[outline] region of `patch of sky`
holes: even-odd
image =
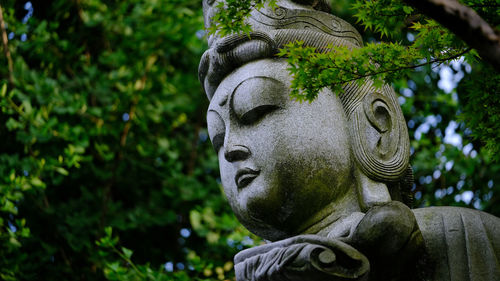
[[[474,208],[477,209],[481,209],[481,201],[480,199],[476,199],[473,204]]]
[[[420,200],[422,197],[422,193],[419,191],[415,193],[415,199]]]
[[[453,186],[449,186],[446,190],[446,192],[449,196],[450,195],[453,193],[454,189],[454,187]]]
[[[8,222],[8,226],[10,231],[13,233],[17,232],[17,227],[9,221]]]
[[[400,91],[403,96],[407,97],[411,97],[415,94],[414,93],[411,89],[407,88],[402,88]]]
[[[21,41],[24,42],[27,40],[27,35],[24,33],[23,33],[20,38]]]
[[[199,136],[198,137],[200,142],[206,142],[208,138],[208,135],[206,131],[205,130],[201,130],[199,133]]]
[[[166,262],[164,266],[164,267],[167,272],[173,272],[174,268],[174,266],[173,262],[172,262],[168,261],[170,262]]]
[[[425,177],[424,176],[420,176],[419,178],[419,182],[422,186],[425,182]]]
[[[11,40],[15,37],[15,33],[14,32],[10,32],[8,35],[8,39]]]
[[[252,240],[249,236],[245,236],[241,243],[243,244],[241,245],[250,246],[254,244],[253,238]]]
[[[446,171],[449,171],[453,168],[454,162],[455,161],[451,160],[447,162],[446,161],[445,167]]]
[[[438,179],[441,175],[441,171],[439,170],[435,170],[433,174],[433,178],[436,179]]]
[[[197,38],[201,40],[202,39],[203,39],[206,34],[205,30],[197,30],[195,34]]]
[[[439,138],[442,138],[443,136],[441,129],[437,128],[439,129],[437,129],[434,131],[436,136]]]
[[[472,134],[472,130],[470,128],[466,128],[464,131],[464,135],[467,136],[471,135]]]
[[[406,99],[405,98],[400,96],[399,98],[398,96],[398,101],[400,105],[403,105],[405,103]]]
[[[186,269],[185,268],[185,265],[183,263],[180,262],[176,263],[176,265],[177,269],[182,270]]]
[[[444,144],[445,143],[450,144],[455,146],[461,149],[462,145],[462,136],[456,133],[455,131],[458,127],[459,125],[454,121],[450,121],[450,122],[445,130]]]
[[[425,178],[425,182],[426,184],[430,184],[432,181],[432,176],[428,175],[430,176],[426,176]]]
[[[466,63],[464,57],[461,57],[453,61],[449,64],[443,65],[438,66],[435,70],[439,72],[440,79],[438,82],[438,87],[447,93],[451,93],[455,89],[457,85],[464,76],[464,72],[461,70],[463,65],[467,73],[470,73],[471,68],[469,64]],[[455,92],[452,97],[455,101],[459,99]]]
[[[29,172],[27,170],[23,170],[23,174],[26,178],[27,177],[29,176]]]
[[[415,39],[414,33],[413,35],[411,32],[408,32],[407,34],[407,38],[409,42],[413,42]]]
[[[123,113],[122,118],[123,122],[125,122],[129,121],[130,117],[131,116],[127,113]]]
[[[457,184],[457,189],[460,190],[461,190],[464,185],[465,185],[465,181],[464,180],[460,180]]]
[[[462,201],[467,204],[470,204],[471,201],[474,195],[475,194],[471,191],[466,191],[461,194],[461,201]]]
[[[425,120],[415,131],[415,139],[420,141],[422,134],[427,134],[429,131],[431,127],[436,127],[439,122],[440,122],[441,118],[438,114],[439,118],[437,116],[433,115],[428,115]]]
[[[25,25],[27,22],[33,15],[34,10],[31,2],[29,1],[25,3],[24,8],[26,11],[27,9],[27,14],[23,17],[22,21]]]
[[[435,195],[434,193],[436,199],[440,199],[444,197],[446,195],[446,191],[447,190],[439,189],[435,191]]]
[[[417,87],[416,83],[412,80],[408,80],[407,83],[408,87],[412,90],[414,91],[418,88]]]
[[[489,180],[487,184],[488,188],[492,189],[494,184],[493,180]]]
[[[472,70],[471,65],[470,65],[466,63],[465,65],[465,69],[467,73],[471,73]]]
[[[435,153],[435,158],[440,158],[442,156],[442,152],[438,151]]]
[[[190,230],[186,228],[182,228],[180,231],[180,235],[185,238],[191,237],[190,236],[191,234],[191,230]]]
[[[491,199],[493,195],[493,192],[491,191],[489,192],[483,196],[483,200],[486,201],[492,200]]]
[[[450,93],[456,86],[456,85],[453,80],[453,72],[451,68],[447,66],[443,66],[439,71],[440,79],[438,82],[438,87],[447,93]]]
[[[465,145],[462,150],[464,155],[467,155],[472,151],[473,147],[472,143],[468,143],[470,144]]]
[[[471,154],[470,152],[470,157],[473,158],[475,158],[477,155],[478,154],[476,150],[472,150]]]
[[[440,162],[443,163],[445,163],[447,160],[446,156],[441,156],[440,158]]]
[[[435,153],[435,157],[440,159],[440,158],[444,156],[442,155],[445,150],[444,146],[442,145],[441,145],[439,150]],[[444,162],[443,160],[442,162]]]
[[[408,126],[410,129],[414,128],[415,124],[415,121],[412,119],[411,118],[408,122]]]

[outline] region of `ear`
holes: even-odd
[[[366,125],[361,134],[365,133],[364,138],[366,140],[365,147],[376,157],[382,160],[386,160],[396,153],[396,151],[399,147],[399,131],[395,109],[386,101],[384,96],[377,92],[374,92],[367,95],[362,101],[364,114],[369,124],[366,124],[365,120],[358,120]]]
[[[359,194],[366,207],[391,200],[385,183],[398,181],[405,171],[409,163],[409,140],[405,121],[394,92],[389,86],[379,89],[367,94],[356,108],[351,116],[351,134],[354,153],[357,165],[357,179],[359,187]]]

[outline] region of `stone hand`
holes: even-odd
[[[366,257],[358,251],[350,246],[340,241],[314,235],[302,235],[245,250],[235,256],[235,263],[236,279],[239,281],[249,281],[322,280],[366,280],[370,268],[369,263]]]
[[[347,243],[348,243],[360,251],[368,257],[372,270],[370,274],[370,280],[392,280],[403,273],[408,273],[413,271],[417,271],[416,268],[425,258],[425,250],[423,238],[417,223],[414,213],[405,205],[397,201],[393,201],[381,205],[377,205],[369,209],[357,226],[354,232]]]

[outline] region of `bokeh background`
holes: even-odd
[[[0,61],[0,280],[234,280],[232,257],[241,249],[263,243],[238,223],[224,198],[220,184],[217,159],[207,135],[205,116],[208,102],[197,78],[198,62],[207,47],[200,0],[130,0],[39,0],[25,1],[1,0],[9,53],[2,48]],[[499,139],[500,106],[497,75],[483,63],[471,64],[459,59],[451,63],[417,68],[411,76],[394,84],[410,130],[412,162],[415,175],[415,206],[453,205],[484,210],[500,217],[500,165],[491,143],[484,141],[476,128]],[[353,24],[357,24],[348,0],[334,2],[334,12]],[[399,41],[408,43],[414,40],[414,34],[409,29]],[[381,39],[367,30],[363,35],[368,43]]]

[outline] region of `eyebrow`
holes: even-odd
[[[233,90],[230,96],[230,110],[234,111],[234,107],[233,109],[234,103],[234,99],[239,88],[246,82],[250,80],[258,79],[262,79],[267,81],[271,81],[277,84],[272,84],[270,85],[274,86],[278,85],[285,88],[286,90],[286,87],[284,83],[278,79],[271,77],[262,75],[259,75],[255,76],[249,77],[238,83],[238,84]],[[269,94],[267,95],[265,90],[261,90],[263,91],[255,91],[259,93],[257,93],[253,92],[249,94],[253,96],[258,95],[262,95],[262,94],[266,95],[266,96],[261,97],[264,98],[269,98]],[[281,98],[279,94],[274,93],[270,93],[271,95],[273,99],[277,98]],[[268,90],[276,90],[276,88],[262,87]]]
[[[220,99],[218,103],[219,106],[223,106],[227,103],[228,97],[229,96],[226,92]]]
[[[223,107],[227,102],[229,98],[229,94],[228,92],[224,92],[226,93],[221,94],[221,96],[217,98],[213,97],[210,101],[209,107],[207,112],[209,112],[211,111],[216,113],[220,115],[220,113],[214,108],[218,105],[219,107]]]
[[[209,109],[208,112],[212,112],[215,113],[220,116],[220,114],[217,110],[213,109]]]

